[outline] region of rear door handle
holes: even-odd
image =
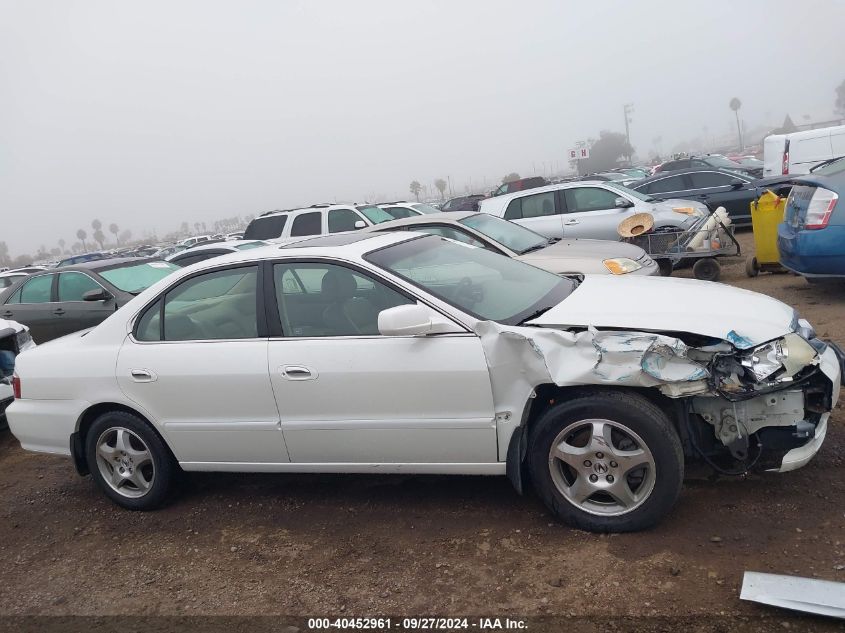
[[[289,380],[312,380],[317,378],[317,373],[309,368],[304,366],[292,365],[287,365],[282,368],[282,375]]]
[[[65,314],[65,310],[62,309],[62,308],[58,308],[52,312],[54,313],[52,314],[59,315],[59,316]]]
[[[10,318],[14,316],[12,312],[8,310],[1,314],[5,318]]]
[[[130,369],[130,375],[134,381],[139,382],[153,382],[157,380],[157,377],[155,373],[147,369]]]
[[[564,222],[564,225],[568,226],[575,225],[579,224],[579,222],[580,221],[572,219],[574,220],[568,220]]]

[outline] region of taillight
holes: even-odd
[[[789,175],[789,152],[785,151],[783,155],[782,164],[782,175]]]
[[[804,229],[816,230],[825,228],[827,226],[838,199],[838,194],[832,191],[821,188],[817,188],[808,205],[805,217]]]
[[[21,393],[21,382],[19,376],[15,374],[13,377],[12,383],[14,396],[17,400],[22,398]]]

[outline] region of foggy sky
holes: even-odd
[[[838,0],[801,2],[774,0],[531,2],[415,2],[236,0],[228,1],[0,0],[0,240],[8,242],[12,256],[65,239],[70,245],[93,218],[132,229],[136,237],[154,227],[160,235],[189,223],[325,201],[407,197],[411,179],[430,185],[435,178],[449,176],[457,193],[470,181],[491,187],[505,173],[566,167],[566,149],[604,129],[624,132],[623,103],[634,103],[631,143],[644,156],[660,135],[664,152],[687,137],[730,134],[734,120],[727,101],[738,96],[746,124],[779,124],[788,111],[799,124],[805,113],[818,120],[832,117],[835,87],[845,78],[845,4]]]

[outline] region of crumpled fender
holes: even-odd
[[[481,321],[473,329],[480,339],[489,368],[496,415],[508,413],[511,420],[518,420],[526,402],[533,396],[535,387],[552,383],[559,386],[604,385],[632,387],[664,387],[664,394],[676,397],[710,391],[706,381],[709,375],[707,367],[687,357],[688,346],[679,339],[654,333],[614,331],[600,331],[592,327],[578,333],[549,328],[509,326],[490,321]],[[500,453],[505,453],[515,424],[498,425]]]

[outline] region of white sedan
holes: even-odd
[[[25,449],[72,457],[80,473],[89,472],[108,497],[129,509],[151,509],[165,502],[179,469],[189,471],[441,473],[508,476],[520,492],[529,480],[551,511],[572,526],[601,531],[637,530],[652,525],[669,511],[681,489],[685,460],[702,460],[725,473],[740,474],[752,469],[790,470],[807,463],[820,447],[840,385],[840,357],[788,306],[765,296],[712,283],[654,277],[587,276],[583,281],[556,275],[488,251],[429,235],[355,232],[254,249],[201,262],[157,282],[92,330],[63,337],[17,358],[18,397],[8,410],[11,429]]]

